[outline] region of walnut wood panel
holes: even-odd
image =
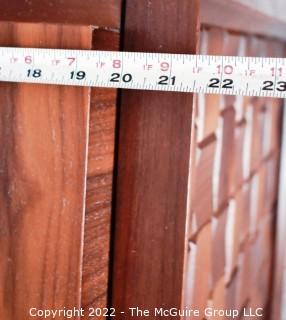
[[[0,21],[34,22],[45,23],[43,22],[54,23],[75,24],[90,25],[105,28],[117,29],[120,22],[121,12],[121,0],[110,0],[106,1],[100,0],[87,0],[83,1],[75,0],[31,0],[27,1],[17,0],[1,0]]]
[[[82,255],[82,245],[86,164],[89,103],[89,88],[40,85],[1,83],[0,90],[0,132],[1,142],[0,165],[0,209],[1,213],[0,252],[0,318],[10,320],[27,319],[29,308],[71,308],[80,306]],[[47,47],[89,49],[92,43],[92,30],[88,27],[77,27],[36,24],[0,23],[0,44],[6,46]]]
[[[124,319],[130,319],[127,308],[131,306],[145,307],[151,310],[155,307],[162,306],[168,308],[181,306],[182,300],[184,261],[186,250],[185,234],[187,230],[188,212],[187,206],[190,162],[190,144],[192,129],[193,95],[167,92],[142,92],[134,90],[122,93],[119,124],[119,145],[116,210],[115,250],[113,276],[113,304],[118,310],[125,311]],[[198,2],[185,0],[179,2],[174,0],[139,1],[127,0],[126,6],[124,50],[179,53],[194,53],[196,49]]]
[[[83,263],[82,306],[87,310],[91,307],[103,308],[107,306],[108,301],[108,287],[110,256],[111,217],[112,207],[112,198],[114,155],[115,129],[116,107],[117,92],[115,89],[91,88],[90,109],[89,138],[88,157],[87,180],[86,212]],[[108,30],[94,30],[93,35],[93,49],[110,50],[118,50],[119,40],[119,33]],[[91,318],[86,312],[86,318],[91,319]],[[98,319],[101,317],[94,317]]]

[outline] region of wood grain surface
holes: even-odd
[[[208,304],[233,308],[268,306],[270,301],[273,243],[273,225],[277,195],[277,178],[279,162],[281,105],[278,99],[246,98],[187,94],[167,92],[121,91],[119,100],[115,89],[86,88],[24,84],[0,83],[0,320],[27,320],[30,307],[45,309],[104,307],[111,305],[126,314],[116,319],[130,319],[129,307],[153,309],[157,307],[169,308],[187,306],[203,310]],[[233,55],[282,56],[284,44],[264,36],[268,35],[284,39],[285,23],[242,5],[234,0],[124,0],[125,27],[120,29],[121,0],[95,1],[12,1],[2,0],[0,17],[0,45],[80,49],[118,50],[120,34],[124,39],[122,49],[126,51],[141,51],[179,53],[195,53],[199,45],[199,10],[201,6],[203,29],[200,53]],[[88,317],[88,311],[84,319],[104,319],[104,317]],[[61,25],[45,24],[44,22],[62,23]]]
[[[1,142],[0,165],[0,318],[7,320],[23,320],[28,319],[29,308],[55,309],[79,307],[81,298],[81,282],[84,204],[86,174],[89,101],[89,88],[23,84],[0,83],[0,138]],[[91,48],[92,40],[92,29],[88,27],[80,27],[34,24],[0,23],[0,44],[6,46],[15,46],[87,49]]]
[[[127,312],[119,319],[131,319],[127,308],[135,306],[151,309],[162,306],[166,308],[181,307],[184,264],[186,249],[185,237],[188,211],[187,207],[190,159],[190,138],[192,131],[193,94],[132,91],[122,91],[119,124],[119,143],[116,209],[115,241],[112,300],[115,307],[120,311]],[[182,53],[192,53],[196,52],[197,38],[198,2],[185,0],[179,2],[174,0],[138,1],[127,0],[126,6],[124,51],[140,51]]]
[[[113,29],[119,26],[121,14],[121,4],[122,0],[87,0],[83,1],[75,0],[31,0],[27,1],[19,0],[1,0],[0,21],[30,22],[49,23],[72,24],[83,25]]]
[[[99,88],[92,88],[90,102],[89,144],[88,151],[87,188],[86,208],[83,262],[82,305],[86,310],[93,307],[102,308],[106,307],[108,302],[108,295],[110,252],[111,222],[112,208],[113,179],[114,159],[115,130],[117,90],[113,89]],[[93,49],[108,50],[118,50],[119,42],[119,32],[107,30],[94,30],[93,37]],[[86,313],[86,319],[92,319],[93,317],[88,317],[88,313]],[[100,319],[105,317],[95,317],[93,318]]]

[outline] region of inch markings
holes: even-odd
[[[216,56],[204,55],[165,54],[133,52],[47,49],[0,47],[0,81],[71,85],[118,88],[132,89],[169,91],[224,94],[237,94],[247,96],[264,96],[286,98],[286,59],[281,58],[247,57]]]

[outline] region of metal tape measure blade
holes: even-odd
[[[70,85],[150,90],[220,94],[251,96],[262,96],[286,98],[286,59],[282,58],[248,57],[198,55],[127,52],[75,50],[20,48],[0,47],[0,81]]]

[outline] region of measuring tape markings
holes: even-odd
[[[30,48],[16,48],[0,47],[0,81],[22,82],[103,87],[151,90],[223,94],[253,96],[264,96],[286,98],[286,59],[281,58],[247,57],[200,55],[170,54],[131,52],[96,51],[82,50],[44,49]]]

